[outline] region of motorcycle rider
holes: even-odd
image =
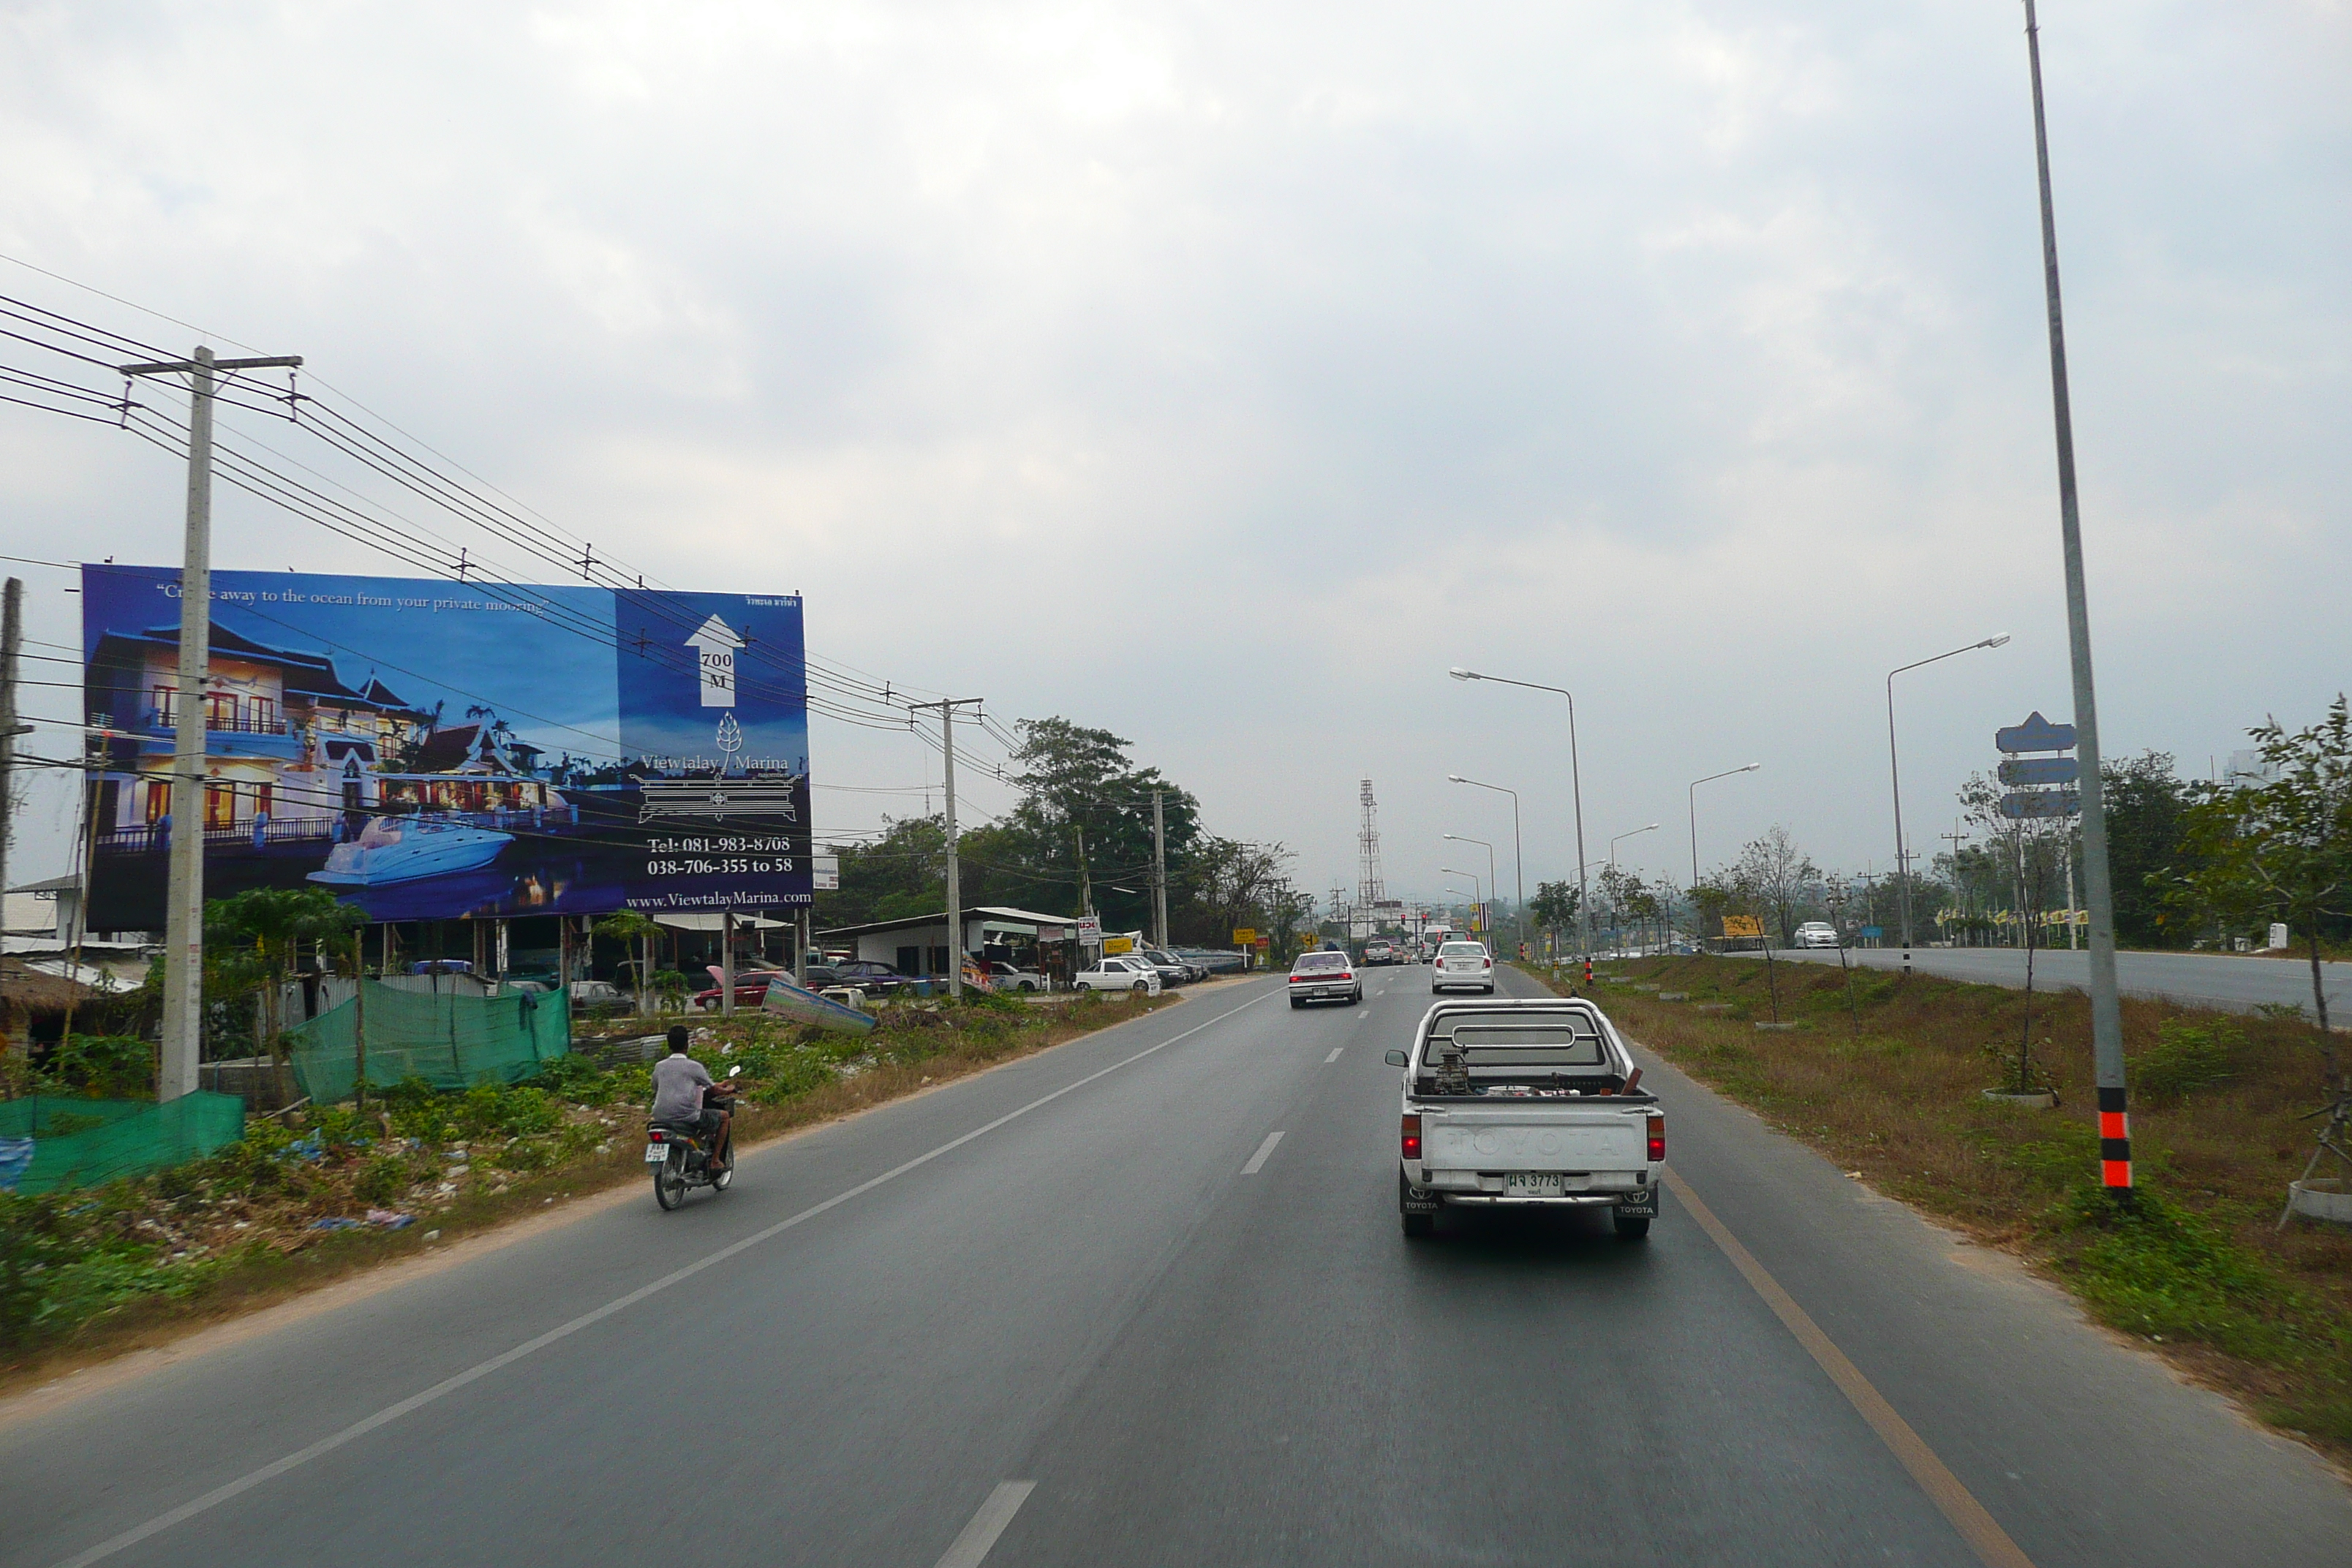
[[[714,1175],[732,1165],[731,1117],[728,1111],[704,1104],[716,1084],[707,1069],[688,1055],[689,1030],[681,1025],[668,1030],[667,1040],[670,1054],[656,1064],[651,1074],[655,1091],[651,1121],[693,1126],[709,1149],[709,1168]]]

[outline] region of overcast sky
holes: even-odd
[[[117,5],[0,4],[0,250],[309,371],[610,553],[677,587],[805,593],[811,652],[900,683],[1113,729],[1200,796],[1213,831],[1291,844],[1309,887],[1354,882],[1358,778],[1375,781],[1391,894],[1437,894],[1449,830],[1509,844],[1508,802],[1443,782],[1458,772],[1522,790],[1528,880],[1574,874],[1564,712],[1556,699],[1444,679],[1460,663],[1577,690],[1588,855],[1631,828],[1622,859],[1688,878],[1685,784],[1752,759],[1763,771],[1701,790],[1701,861],[1780,821],[1826,866],[1885,868],[1892,856],[1883,678],[1891,667],[2003,631],[2015,639],[1899,682],[1906,807],[1916,840],[1950,826],[1952,790],[2028,710],[2070,715],[2025,48],[2015,0],[1555,0],[1549,5]],[[2342,0],[2048,0],[2043,39],[2103,720],[2110,755],[2161,747],[2199,774],[2266,712],[2303,724],[2346,684],[2352,553],[2352,6]],[[175,563],[184,478],[165,455],[105,431],[0,404],[0,550],[45,558]],[[224,492],[215,556],[223,566],[390,570],[360,547]],[[937,759],[912,741],[817,720],[811,742],[821,784],[919,785]],[[189,331],[0,262],[0,289],[173,345]],[[63,574],[21,567],[37,637],[76,641]],[[821,793],[819,830],[864,828],[923,795]],[[68,814],[48,803],[12,873],[59,870]],[[1010,792],[966,776],[972,808],[1001,811]]]

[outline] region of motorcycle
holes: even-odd
[[[656,1204],[666,1212],[679,1207],[690,1187],[706,1186],[721,1193],[732,1184],[733,1161],[713,1173],[709,1162],[716,1150],[706,1147],[698,1132],[677,1122],[650,1123],[645,1162],[651,1169]],[[735,1104],[732,1080],[741,1068],[738,1063],[705,1094],[705,1108],[731,1111]]]

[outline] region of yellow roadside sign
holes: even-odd
[[[1131,939],[1121,937],[1109,937],[1103,939],[1102,951],[1107,955],[1122,954],[1131,952],[1135,945]]]
[[[1761,938],[1764,934],[1761,917],[1727,915],[1724,919],[1724,934],[1726,938]]]
[[[1255,945],[1257,939],[1257,934],[1255,928],[1234,928],[1231,938],[1236,947],[1248,947]]]

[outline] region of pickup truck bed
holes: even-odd
[[[1448,1205],[1607,1206],[1621,1236],[1644,1236],[1654,1215],[1664,1154],[1664,1114],[1655,1096],[1638,1088],[1639,1073],[1605,1015],[1585,1000],[1484,1000],[1437,1004],[1424,1016],[1411,1049],[1388,1054],[1402,1069],[1400,1207],[1408,1237],[1431,1235],[1436,1215]]]

